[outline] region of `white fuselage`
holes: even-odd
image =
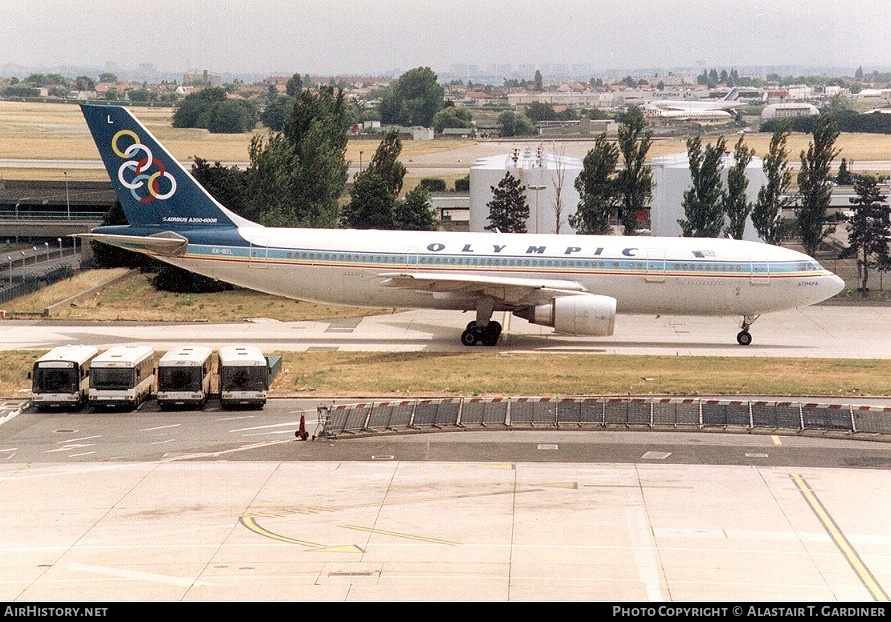
[[[158,258],[191,271],[251,289],[301,300],[363,306],[473,310],[478,298],[458,291],[436,292],[387,287],[387,277],[396,273],[419,275],[474,275],[578,283],[589,293],[616,298],[618,313],[693,315],[753,315],[813,304],[835,295],[843,286],[841,279],[820,266],[813,258],[794,250],[760,243],[725,239],[598,236],[354,230],[281,229],[256,226],[239,228],[239,233],[250,245],[237,246],[189,244],[184,255]],[[517,305],[501,305],[501,310],[514,310]]]

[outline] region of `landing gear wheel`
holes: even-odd
[[[474,329],[469,328],[462,332],[461,339],[461,343],[466,346],[475,346],[478,340],[478,335],[476,331],[474,325]]]
[[[498,342],[502,329],[500,323],[491,320],[482,333],[482,343],[486,346],[495,346]]]
[[[474,322],[469,323],[467,329],[461,334],[461,341],[464,346],[473,346],[480,342],[486,346],[493,346],[497,344],[502,331],[502,327],[500,323],[494,321],[490,321],[485,328],[481,328]]]
[[[747,346],[751,344],[752,340],[751,334],[748,331],[744,330],[739,332],[737,336],[737,340],[739,344],[743,346]]]

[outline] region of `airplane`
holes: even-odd
[[[645,116],[653,118],[670,119],[685,121],[729,121],[733,116],[727,111],[723,110],[690,110],[668,109],[653,107],[646,107],[644,111]]]
[[[672,116],[672,113],[681,112],[689,113],[711,111],[725,111],[730,110],[738,106],[739,89],[735,86],[722,98],[718,100],[656,100],[651,102],[646,106],[651,110],[661,110],[668,114],[664,116]]]
[[[491,317],[496,312],[507,312],[564,335],[612,336],[617,313],[665,315],[742,316],[739,345],[751,344],[750,324],[762,314],[815,304],[840,293],[845,283],[808,255],[787,248],[734,239],[473,232],[357,230],[265,227],[235,214],[212,197],[126,107],[119,106],[84,104],[80,106],[130,224],[101,226],[78,236],[138,252],[196,273],[246,288],[300,300],[368,307],[446,309],[476,312],[461,334],[463,345],[496,346],[504,328]]]

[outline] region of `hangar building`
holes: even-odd
[[[547,152],[540,147],[534,148],[513,149],[509,154],[478,159],[470,170],[469,187],[470,203],[469,230],[482,232],[489,223],[489,203],[493,197],[492,188],[497,186],[508,171],[526,187],[526,197],[531,212],[526,226],[529,233],[575,233],[568,221],[569,215],[575,213],[579,202],[579,195],[574,186],[575,180],[583,168],[581,159]],[[559,219],[557,213],[558,191],[560,199]]]
[[[683,203],[684,192],[693,185],[689,166],[688,153],[684,153],[655,157],[651,161],[654,187],[650,211],[651,233],[655,236],[679,237],[683,232],[677,220],[684,218]],[[768,182],[762,167],[763,159],[754,156],[746,169],[748,184],[746,193],[749,201],[755,203],[759,189]],[[727,172],[734,165],[735,160],[732,152],[727,152],[723,158],[721,176],[725,189],[727,184]],[[754,241],[761,241],[749,217],[746,224],[743,239]]]

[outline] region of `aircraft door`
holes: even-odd
[[[418,250],[415,248],[411,248],[406,250],[405,257],[404,256],[406,269],[414,269],[418,267]]]
[[[268,268],[268,238],[251,242],[249,250],[249,267],[255,269],[264,269]]]
[[[665,251],[661,249],[648,249],[647,254],[646,277],[646,282],[665,282],[665,277],[666,262],[665,259]]]
[[[750,259],[750,273],[751,277],[750,282],[751,285],[758,285],[762,286],[770,284],[770,265],[768,261],[760,260]]]

